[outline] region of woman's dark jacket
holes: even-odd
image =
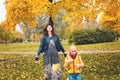
[[[58,52],[61,51],[64,53],[65,51],[60,41],[58,36],[57,35],[53,35],[52,37],[45,36],[43,35],[41,40],[40,43],[41,43],[38,50],[37,55],[40,55],[40,53],[45,52],[48,50],[50,40],[51,38],[54,42]]]

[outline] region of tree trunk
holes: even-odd
[[[7,44],[7,37],[5,41],[6,41],[6,47],[8,43]]]

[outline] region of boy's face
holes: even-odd
[[[76,47],[74,46],[72,46],[70,47],[70,51],[72,54],[76,54],[77,52]]]
[[[78,52],[76,50],[72,50],[71,52],[72,54],[76,54]]]

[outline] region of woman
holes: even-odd
[[[41,41],[41,43],[36,56],[35,58],[35,62],[38,62],[38,58],[41,52],[42,52],[46,53],[43,55],[44,63],[45,74],[44,75],[46,80],[60,80],[61,75],[61,71],[60,64],[58,67],[56,71],[54,73],[53,71],[55,70],[52,70],[52,66],[56,64],[57,66],[60,62],[58,52],[61,51],[64,53],[64,57],[66,57],[65,51],[61,44],[59,39],[57,35],[55,35],[54,30],[54,29],[50,24],[46,24],[48,25],[44,26],[43,31],[43,35]]]

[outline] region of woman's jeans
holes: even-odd
[[[82,80],[81,77],[80,73],[76,74],[69,74],[69,80]]]

